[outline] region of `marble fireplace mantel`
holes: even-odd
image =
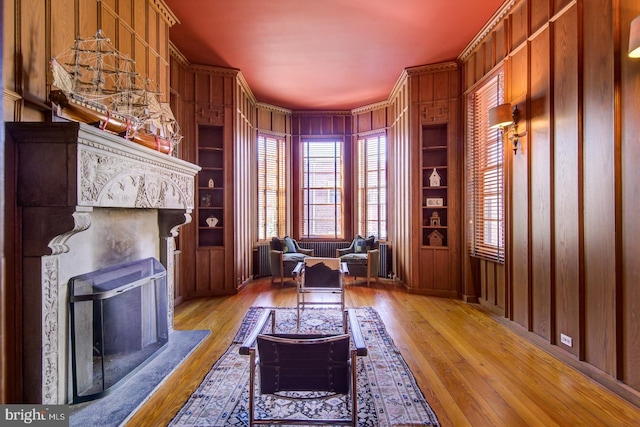
[[[147,148],[83,123],[7,123],[7,135],[14,144],[17,163],[16,193],[22,227],[22,280],[24,355],[24,395],[33,403],[60,404],[69,402],[68,329],[68,280],[72,277],[139,257],[155,256],[167,270],[168,328],[173,329],[174,267],[175,238],[181,226],[190,222],[194,203],[194,184],[198,166]],[[30,331],[40,334],[40,339],[27,339],[26,334]]]

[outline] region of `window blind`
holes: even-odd
[[[467,117],[467,204],[469,253],[474,256],[482,257],[504,263],[504,214],[503,149],[502,132],[498,129],[489,129],[488,113],[490,109],[502,103],[504,98],[503,89],[503,73],[501,72],[469,95]]]
[[[358,233],[364,236],[374,235],[383,240],[387,238],[387,151],[386,138],[384,134],[358,139],[358,203],[357,208],[358,216],[357,223]]]
[[[264,240],[274,236],[284,236],[286,232],[286,156],[285,143],[284,139],[263,135],[258,135],[258,238]]]

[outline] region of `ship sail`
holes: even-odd
[[[73,46],[51,60],[51,68],[53,76],[53,85],[58,89],[51,92],[50,99],[54,105],[56,114],[67,119],[94,124],[105,130],[118,134],[133,141],[168,154],[172,152],[173,148],[181,139],[176,121],[168,105],[163,106],[159,99],[160,93],[148,89],[152,83],[135,72],[135,61],[127,56],[118,52],[107,37],[99,30],[93,38],[77,38]]]

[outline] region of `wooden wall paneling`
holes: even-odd
[[[506,204],[506,209],[509,210],[510,233],[507,248],[510,256],[511,280],[509,292],[513,295],[512,301],[513,305],[510,309],[510,318],[526,328],[530,328],[529,319],[530,314],[529,252],[529,154],[527,140],[527,136],[520,138],[519,147],[517,153],[513,152],[511,140],[506,139],[504,154],[505,174],[512,173],[511,179],[507,181],[505,175],[506,187],[510,189],[510,194],[505,194]],[[522,119],[518,127],[519,132],[527,132],[527,119],[528,115],[526,99],[529,75],[529,65],[528,50],[526,46],[514,53],[509,62],[508,84],[509,88],[508,93],[513,106],[517,105],[521,112]]]
[[[291,131],[290,121],[290,117],[284,113],[278,112],[274,112],[272,115],[272,127],[273,131],[281,133],[290,133]]]
[[[472,53],[463,64],[463,73],[465,84],[465,88],[469,88],[472,87],[476,80],[475,77],[475,53]]]
[[[118,34],[112,37],[117,37],[118,45],[117,43],[118,49],[122,54],[128,55],[131,59],[135,57],[134,53],[135,35],[133,31],[130,26],[120,21],[118,27]]]
[[[551,86],[550,39],[549,30],[547,29],[537,34],[530,44],[530,100],[529,129],[527,137],[528,144],[527,151],[530,158],[530,188],[531,198],[530,202],[531,254],[531,330],[540,336],[551,340],[551,231],[552,183],[551,179],[552,151],[550,123],[551,123]]]
[[[445,71],[442,72],[434,73],[433,78],[433,92],[434,100],[446,100],[452,97],[449,92],[450,87],[449,80],[449,73]]]
[[[479,81],[484,75],[484,69],[485,71],[484,62],[484,46],[482,43],[476,50],[474,56],[475,75],[474,82]]]
[[[343,126],[344,122],[341,120],[334,120],[334,118],[330,116],[322,116],[321,121],[322,130],[322,134],[330,134],[345,133],[343,132],[339,132],[336,130]]]
[[[362,113],[356,115],[356,122],[357,124],[356,128],[358,133],[363,133],[372,130],[372,115],[370,111]]]
[[[420,267],[421,268],[417,269],[418,273],[418,282],[421,286],[414,286],[417,288],[422,288],[433,289],[433,286],[435,274],[435,263],[434,259],[436,250],[431,249],[427,249],[421,248],[419,251],[419,259]]]
[[[408,228],[409,234],[407,242],[408,246],[408,258],[409,262],[406,266],[407,278],[411,283],[411,287],[422,290],[427,287],[432,288],[434,283],[424,283],[419,280],[420,263],[418,250],[422,244],[422,235],[421,231],[422,221],[422,128],[421,112],[422,105],[411,101],[408,106],[408,139],[404,148],[404,164],[402,165],[406,178],[402,179],[410,198],[404,203],[405,208],[404,215],[407,215]],[[410,85],[416,85],[416,78],[410,76],[409,81]],[[416,176],[413,180],[411,175]]]
[[[550,16],[550,0],[527,0],[530,4],[530,17],[531,33],[534,34],[545,25],[548,23]]]
[[[22,62],[18,64],[22,72],[22,83],[23,97],[26,99],[32,99],[35,101],[47,99],[45,90],[49,66],[47,47],[48,34],[45,34],[47,27],[46,22],[46,12],[45,3],[40,0],[21,0],[21,22],[20,26],[21,50],[20,54]],[[40,116],[37,112],[35,117],[40,118]]]
[[[109,7],[111,10],[116,11],[117,11],[117,6],[118,0],[103,0],[104,6]]]
[[[563,10],[562,9],[566,7],[570,4],[576,0],[553,0],[553,14],[556,14]]]
[[[387,110],[384,106],[376,109],[371,112],[372,118],[372,129],[380,130],[384,130],[387,125],[387,118],[386,114]]]
[[[159,51],[159,30],[160,20],[159,15],[155,9],[149,6],[147,9],[148,20],[147,18],[147,40],[150,50],[156,53],[160,52]]]
[[[617,344],[616,323],[608,320],[616,318],[616,196],[615,185],[616,173],[614,129],[610,124],[615,123],[614,111],[614,58],[613,54],[614,38],[613,13],[610,0],[592,0],[583,4],[584,26],[589,31],[584,31],[584,60],[583,73],[584,79],[583,106],[584,128],[583,156],[584,162],[584,269],[585,293],[585,357],[588,362],[612,376],[616,376],[616,360]]]
[[[257,117],[257,125],[258,129],[266,131],[273,130],[272,121],[273,113],[269,110],[265,108],[258,108]]]
[[[640,180],[640,169],[637,164],[640,157],[640,145],[637,139],[640,132],[640,106],[637,95],[640,91],[640,60],[627,58],[626,53],[628,49],[628,39],[623,29],[621,37],[621,93],[620,110],[622,127],[621,132],[620,172],[618,176],[621,182],[618,184],[620,193],[620,230],[625,230],[621,235],[621,263],[622,276],[620,284],[622,289],[618,312],[618,319],[622,324],[619,328],[622,332],[622,343],[619,356],[622,364],[619,374],[623,381],[636,390],[640,390],[640,327],[640,262],[640,221],[638,221],[638,208],[640,204],[640,192],[637,187]],[[621,4],[620,21],[621,28],[628,29],[632,19],[640,13],[640,3],[633,0],[622,0]]]
[[[115,11],[106,7],[102,7],[100,15],[100,27],[103,35],[111,39],[112,44],[118,48],[118,34],[119,26],[118,19],[117,15]],[[136,70],[138,70],[138,65],[136,62]],[[88,35],[93,36],[94,34]]]
[[[16,39],[17,25],[15,17],[16,12],[15,7],[15,2],[11,1],[3,0],[1,4],[3,16],[2,28],[3,48],[2,66],[3,90],[8,90],[15,93],[16,85],[16,62],[17,54],[16,50],[18,46]],[[3,100],[3,116],[6,121],[13,121],[13,115],[15,100]]]
[[[524,43],[528,36],[528,19],[527,2],[530,0],[526,0],[515,6],[510,16],[510,20],[509,27],[511,35],[511,47],[514,48]]]
[[[454,291],[459,295],[463,293],[462,280],[462,254],[465,246],[462,240],[464,225],[463,202],[465,185],[463,184],[464,180],[464,145],[460,130],[465,124],[460,123],[459,80],[458,70],[449,72],[449,81],[453,80],[459,83],[449,85],[451,90],[448,105],[449,117],[447,129],[448,149],[448,180],[449,194],[457,195],[448,199],[448,219],[450,226],[448,230],[449,264],[449,290]],[[476,295],[463,294],[470,298]]]
[[[431,73],[420,74],[416,84],[411,86],[415,88],[415,92],[412,93],[412,102],[430,102],[435,99],[434,92],[434,75]],[[413,78],[412,81],[416,81]]]
[[[319,136],[325,134],[325,129],[323,126],[325,122],[324,121],[322,116],[310,116],[309,118],[308,116],[311,132],[312,133],[310,134]]]
[[[78,2],[78,24],[79,28],[76,29],[76,33],[74,34],[74,38],[79,35],[82,37],[89,37],[95,35],[99,28],[98,21],[98,2],[88,1]],[[61,9],[66,10],[63,6]]]
[[[494,66],[501,62],[505,58],[507,54],[506,32],[505,27],[505,22],[501,21],[496,27],[493,32],[494,36],[495,44],[494,52],[495,50],[495,59]]]
[[[554,69],[554,127],[555,131],[554,160],[554,240],[555,266],[557,332],[553,340],[566,350],[577,356],[581,345],[579,338],[581,326],[579,322],[580,316],[580,219],[582,214],[580,210],[580,177],[578,127],[578,85],[577,6],[558,18],[554,25],[554,43],[553,47]],[[560,343],[560,333],[568,335],[574,340],[572,349]]]
[[[117,0],[117,12],[120,19],[125,22],[132,27],[133,25],[133,4],[132,0]]]
[[[62,0],[58,2],[57,7],[51,9],[51,26],[50,49],[53,58],[72,46],[78,34],[75,19],[76,13],[75,0]]]
[[[134,60],[136,60],[136,71],[141,75],[145,76],[149,74],[148,63],[147,59],[148,53],[148,49],[143,40],[142,41],[138,35],[135,39],[134,52]]]
[[[484,61],[485,67],[484,74],[488,73],[496,64],[495,53],[495,32],[491,32],[487,37],[483,43],[484,45]]]
[[[147,24],[146,26],[147,16],[147,7],[148,0],[134,0],[133,5],[133,22],[132,24],[136,33],[146,38],[146,32]]]

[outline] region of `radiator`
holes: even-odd
[[[350,246],[351,242],[345,241],[316,242],[299,242],[300,247],[307,249],[314,249],[314,256],[319,257],[327,257],[334,258],[336,255],[336,249],[340,249],[345,248]]]
[[[330,257],[332,258],[336,256],[336,249],[348,247],[352,242],[342,241],[336,242],[299,242],[300,247],[307,249],[314,249],[314,256],[323,257]],[[260,244],[257,249],[256,260],[256,278],[269,276],[271,275],[270,266],[270,260],[269,253],[270,247],[268,243],[266,244]],[[380,243],[379,247],[380,253],[380,259],[378,276],[388,278],[390,273],[390,266],[391,256],[387,243]]]
[[[256,253],[256,257],[254,265],[256,270],[254,273],[256,278],[265,277],[271,275],[270,264],[270,248],[269,244],[260,244],[257,249]]]

